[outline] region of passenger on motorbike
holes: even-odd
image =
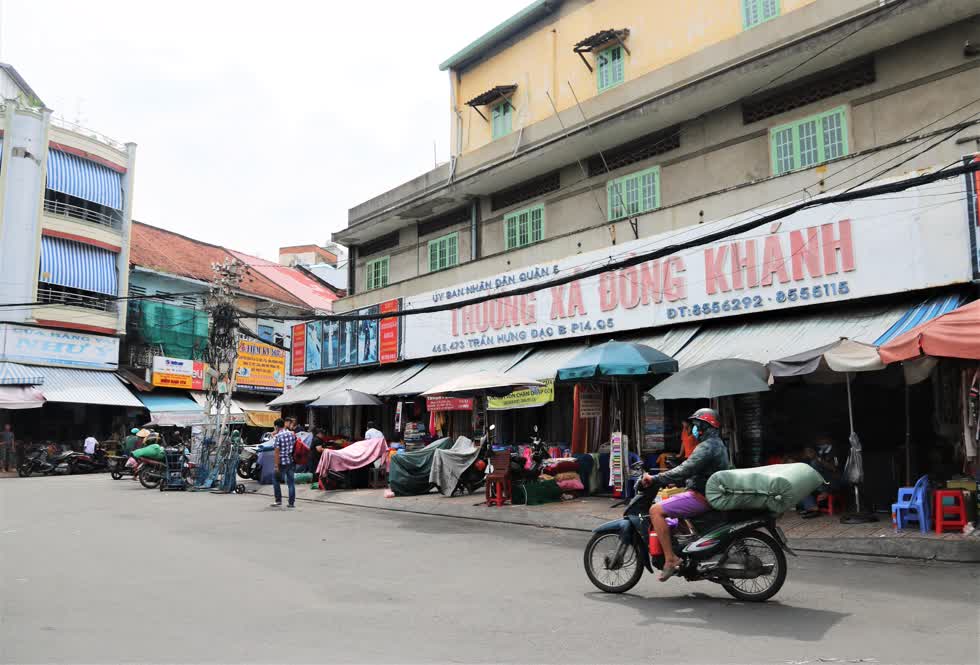
[[[676,573],[681,560],[673,550],[669,528],[666,522],[666,518],[691,518],[709,511],[710,507],[704,495],[707,480],[714,472],[730,468],[727,447],[719,436],[720,420],[718,413],[714,409],[704,408],[698,410],[687,419],[691,424],[691,432],[698,443],[690,457],[679,466],[656,475],[644,474],[641,483],[644,488],[654,484],[661,487],[685,481],[687,491],[670,497],[652,506],[650,512],[651,525],[663,548],[665,560],[659,580],[664,582]]]

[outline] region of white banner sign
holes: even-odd
[[[696,249],[520,296],[507,296],[505,291],[552,280],[609,262],[701,237],[756,217],[755,213],[651,237],[427,293],[404,300],[406,310],[461,301],[488,294],[501,293],[496,300],[409,318],[405,322],[404,358],[421,358],[450,353],[492,349],[546,340],[694,322],[830,302],[839,302],[970,281],[972,277],[969,234],[961,180],[957,178],[874,198],[804,210],[785,219]]]
[[[0,355],[5,361],[79,368],[89,368],[107,370],[118,368],[119,350],[119,339],[111,337],[71,331],[29,327],[12,324],[0,324]]]

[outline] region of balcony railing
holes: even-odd
[[[61,128],[97,141],[122,152],[126,152],[126,146],[122,143],[103,134],[69,121],[61,117],[51,116],[51,125]]]
[[[44,211],[47,213],[101,225],[116,230],[120,230],[122,226],[122,218],[119,213],[109,214],[91,210],[83,207],[70,204],[49,199],[45,199],[44,204]]]
[[[55,286],[39,286],[37,299],[39,303],[50,304],[56,304],[83,308],[113,313],[116,312],[117,302],[108,296],[88,295],[71,291]]]

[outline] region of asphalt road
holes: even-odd
[[[660,582],[648,576],[628,595],[617,597],[596,592],[583,573],[580,556],[587,534],[306,503],[294,512],[267,508],[267,497],[148,492],[129,480],[115,482],[104,476],[0,479],[0,661],[12,663],[69,662],[291,662],[791,663],[848,662],[901,663],[978,663],[978,567],[946,564],[900,564],[811,557],[792,560],[787,584],[774,600],[760,605],[738,603],[710,583]]]

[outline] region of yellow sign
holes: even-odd
[[[546,380],[543,386],[513,392],[505,397],[488,399],[488,410],[502,410],[537,407],[554,401],[554,380]]]
[[[275,346],[260,342],[240,340],[238,344],[237,377],[237,387],[241,389],[248,389],[271,392],[282,392],[285,380],[287,352]]]

